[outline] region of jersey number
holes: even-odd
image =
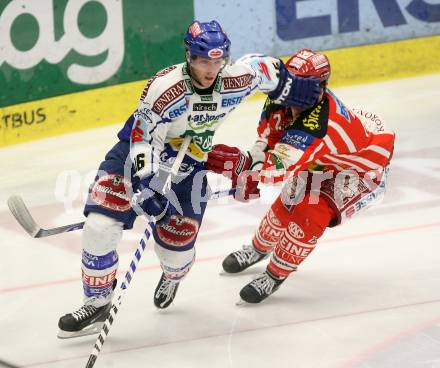
[[[145,166],[145,154],[143,153],[139,153],[135,158],[135,163],[136,171],[138,171],[142,170]]]
[[[276,122],[275,125],[275,130],[280,131],[282,131],[283,130],[281,126],[281,118],[280,114],[274,114],[273,117]]]

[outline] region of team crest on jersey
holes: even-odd
[[[144,131],[141,127],[141,120],[137,119],[139,120],[136,120],[136,123],[131,132],[131,141],[132,143],[141,142],[143,139]]]

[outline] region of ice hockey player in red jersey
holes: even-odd
[[[269,183],[285,180],[281,193],[263,218],[253,238],[252,243],[229,255],[223,261],[223,269],[229,273],[238,273],[270,256],[266,271],[240,290],[241,299],[249,303],[259,303],[278,289],[281,284],[312,252],[326,228],[336,226],[378,201],[384,195],[388,168],[393,152],[395,134],[385,128],[383,120],[375,114],[361,109],[348,109],[327,87],[330,74],[330,65],[327,56],[304,48],[286,62],[287,71],[297,76],[320,78],[323,91],[318,103],[308,109],[281,106],[267,98],[258,127],[258,138],[251,151],[243,152],[238,148],[220,144],[214,146],[208,157],[208,169],[232,178],[233,186],[237,187],[236,199],[245,201],[259,196],[258,181]]]

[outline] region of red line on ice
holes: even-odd
[[[440,222],[436,222],[434,223],[426,224],[380,231],[335,238],[321,241],[320,244],[339,242],[348,240],[368,238],[370,237],[387,235],[396,233],[413,231],[427,228],[431,228],[440,226]],[[72,278],[50,281],[36,284],[32,284],[0,289],[0,293],[7,293],[39,288],[54,286],[79,281],[79,276],[74,278]],[[197,263],[206,262],[223,259],[224,255],[215,256],[200,258],[196,260]],[[141,267],[136,271],[143,272],[160,268],[159,264],[158,265]],[[122,270],[117,273],[120,274],[125,274],[126,270]]]

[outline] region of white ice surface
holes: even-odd
[[[219,275],[223,257],[247,242],[279,189],[265,188],[261,199],[247,205],[224,199],[209,203],[197,245],[197,262],[181,286],[174,305],[167,310],[157,311],[152,303],[153,291],[161,273],[155,254],[147,248],[95,367],[189,367],[232,368],[253,367],[338,368],[413,368],[440,367],[440,169],[440,74],[334,90],[347,105],[364,107],[382,115],[398,135],[389,189],[384,202],[363,215],[340,227],[327,230],[314,252],[271,298],[257,306],[235,306],[239,290],[265,267],[261,264],[235,276]],[[31,239],[18,225],[7,210],[6,201],[11,194],[21,194],[36,219],[46,228],[82,220],[82,202],[95,169],[116,140],[115,135],[120,126],[102,128],[0,149],[0,358],[23,367],[84,368],[96,336],[67,340],[56,339],[58,317],[82,305],[82,292],[80,278],[80,231],[42,239]],[[246,103],[235,111],[217,133],[215,141],[248,148],[254,140],[256,124],[263,100]],[[119,248],[121,272],[127,267],[139,240],[143,222],[139,219],[134,230],[125,233]],[[71,175],[67,190],[61,191],[63,176],[67,169]],[[59,199],[70,195],[74,200],[71,206],[62,204]]]

